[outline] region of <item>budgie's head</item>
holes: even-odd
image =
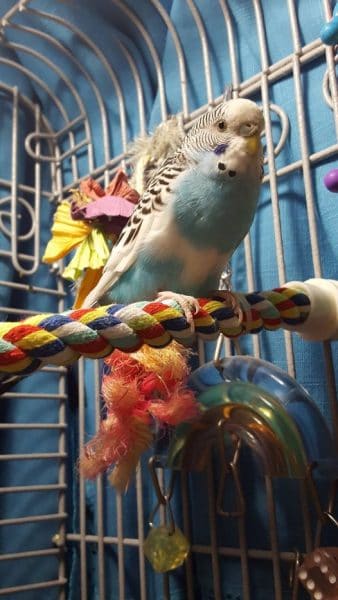
[[[183,143],[182,149],[185,155],[192,160],[196,160],[201,152],[215,151],[219,148],[232,146],[236,145],[252,156],[257,154],[261,154],[260,136],[264,126],[264,121],[261,109],[252,101],[245,99],[234,99],[223,102],[214,109],[203,114],[195,123],[187,135]]]

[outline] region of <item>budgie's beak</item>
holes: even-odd
[[[248,154],[253,156],[257,154],[258,154],[259,151],[261,147],[260,133],[257,133],[253,135],[246,138],[245,143],[246,141],[246,149]]]

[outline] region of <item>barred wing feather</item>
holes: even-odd
[[[97,285],[89,294],[83,304],[84,309],[95,305],[100,299],[134,263],[142,246],[150,233],[160,229],[163,221],[163,214],[172,196],[171,185],[176,178],[186,167],[186,159],[182,153],[175,153],[166,159],[157,170],[146,191],[139,202],[117,241],[105,266],[100,280]]]

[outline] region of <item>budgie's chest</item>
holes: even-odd
[[[147,243],[147,252],[159,259],[171,256],[180,260],[184,266],[185,278],[193,279],[206,277],[208,273],[222,270],[230,256],[246,234],[254,217],[257,201],[259,186],[259,179],[256,184],[251,178],[247,179],[234,176],[207,177],[197,169],[191,169],[189,173],[181,177],[173,189],[173,197],[163,217],[162,227],[150,237]]]
[[[133,301],[135,290],[140,298],[153,298],[159,290],[169,290],[197,296],[203,295],[217,286],[221,273],[232,254],[247,232],[252,222],[258,197],[259,181],[255,185],[251,179],[219,176],[208,177],[198,169],[192,168],[177,179],[171,190],[171,195],[157,219],[156,224],[144,240],[134,264],[118,281],[113,287],[112,296],[119,301]]]
[[[231,176],[206,177],[196,169],[191,171],[188,177],[182,179],[175,193],[175,198],[172,204],[173,223],[183,237],[200,250],[213,249],[221,254],[231,254],[246,234],[252,222],[257,204],[259,181],[255,182],[252,178],[239,177],[230,170]]]

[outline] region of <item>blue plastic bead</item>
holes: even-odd
[[[325,24],[321,30],[320,35],[321,40],[325,45],[331,45],[338,44],[338,2],[333,11],[333,18],[329,22]]]

